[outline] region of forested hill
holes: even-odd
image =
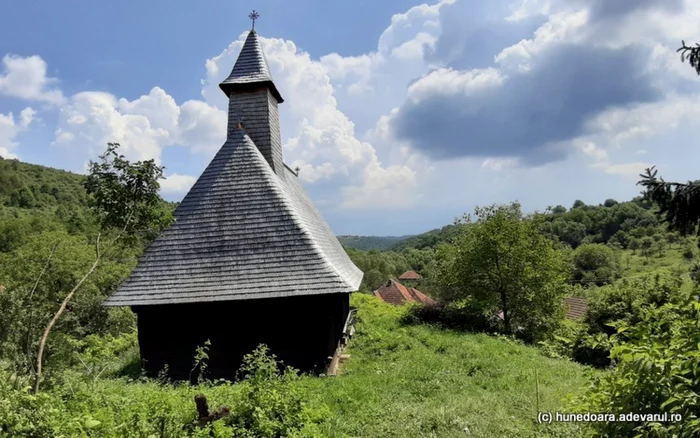
[[[27,243],[31,236],[47,231],[63,230],[72,235],[89,235],[96,230],[96,221],[88,206],[88,196],[83,184],[86,176],[48,167],[0,158],[0,253],[9,252]],[[173,209],[177,204],[163,201],[163,207]]]
[[[365,251],[376,250],[383,251],[392,249],[396,244],[412,236],[364,236],[344,235],[336,236],[344,247]]]
[[[87,196],[83,186],[84,176],[65,171],[22,162],[15,160],[8,160],[0,157],[0,206],[7,207],[15,207],[24,209],[56,207],[60,205],[73,206],[86,206]]]

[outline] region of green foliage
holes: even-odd
[[[698,75],[700,75],[700,44],[696,43],[695,47],[691,46],[687,46],[683,40],[682,45],[676,52],[681,52],[681,60],[683,63],[687,59],[691,67],[695,70]]]
[[[492,314],[485,313],[483,308],[480,307],[475,300],[469,299],[456,303],[440,303],[425,306],[421,305],[417,305],[408,307],[408,311],[402,318],[402,324],[431,324],[442,328],[456,330],[472,332],[478,332],[495,333],[499,331],[499,322],[496,316]]]
[[[317,429],[317,424],[324,414],[323,407],[317,408],[320,412],[308,408],[304,402],[299,386],[299,377],[295,369],[287,368],[281,373],[275,356],[270,354],[267,346],[261,345],[251,353],[245,356],[241,370],[244,380],[241,396],[226,423],[233,427],[235,437],[266,438],[289,437],[310,437],[321,436]]]
[[[616,415],[629,413],[650,414],[674,414],[680,416],[681,421],[640,421],[595,423],[596,436],[691,437],[700,435],[700,353],[700,303],[694,298],[682,303],[667,303],[659,307],[651,307],[643,310],[640,321],[635,325],[617,324],[617,334],[612,337],[612,355],[618,362],[615,370],[596,379],[587,393],[577,401],[575,407],[582,411],[611,413]]]
[[[22,163],[16,160],[5,160],[0,157],[0,206],[15,207],[26,209],[45,209],[54,208],[61,205],[68,206],[86,206],[87,198],[85,191],[81,187],[83,176],[64,171],[26,163]]]
[[[189,380],[192,382],[193,381],[192,376],[193,373],[198,370],[196,382],[201,383],[204,379],[208,365],[209,356],[208,354],[209,348],[211,344],[210,340],[206,340],[202,346],[198,346],[195,353],[194,360],[194,365],[190,372],[189,376]]]
[[[585,244],[580,246],[573,251],[574,280],[586,284],[592,284],[601,285],[611,283],[621,276],[621,267],[618,253],[612,249],[604,245],[598,244]]]
[[[585,335],[575,339],[572,357],[579,362],[600,367],[607,366],[611,363],[609,353],[610,346],[608,338],[615,333],[614,326],[619,324],[634,325],[642,322],[644,313],[649,308],[662,306],[668,303],[677,303],[683,300],[687,294],[682,289],[682,279],[671,274],[648,276],[630,280],[624,279],[614,284],[595,289],[590,292],[588,299],[588,306],[584,321],[588,327]]]
[[[163,206],[158,193],[160,186],[158,180],[163,178],[163,167],[156,165],[155,160],[140,161],[133,164],[117,153],[119,143],[109,143],[106,152],[100,156],[100,162],[89,162],[89,174],[84,184],[87,192],[90,196],[90,204],[99,218],[103,229],[115,229],[129,231],[121,237],[127,241],[135,236],[135,232],[143,233],[151,239],[174,220],[169,210]]]
[[[645,188],[644,196],[659,205],[659,214],[668,225],[670,230],[678,232],[682,235],[700,234],[700,181],[689,181],[685,183],[667,182],[657,175],[658,171],[653,167],[645,170],[645,174],[639,175],[643,178],[637,183]]]
[[[80,346],[82,363],[63,375],[50,390],[32,395],[27,380],[20,378],[15,386],[5,370],[0,369],[0,438],[84,437],[105,438],[130,437],[305,437],[384,437],[464,436],[467,427],[472,436],[495,438],[507,436],[585,437],[582,425],[564,424],[539,429],[533,421],[538,397],[541,410],[564,410],[563,399],[570,393],[576,394],[585,381],[586,373],[582,367],[567,361],[544,358],[537,350],[506,339],[479,334],[463,334],[427,325],[404,326],[400,321],[407,309],[388,305],[367,294],[353,294],[350,304],[359,309],[357,331],[350,344],[351,359],[344,364],[340,375],[333,378],[318,378],[281,370],[269,353],[260,348],[248,357],[244,371],[248,378],[236,383],[172,385],[144,378],[115,378],[117,366],[132,354],[134,334],[102,342],[95,336]],[[231,407],[231,415],[201,429],[189,427],[196,418],[194,395],[205,394],[212,410],[223,405]],[[538,372],[539,398],[535,392],[535,368]],[[110,356],[115,364],[100,374],[104,366],[110,363]]]
[[[411,236],[363,236],[341,235],[336,237],[344,247],[351,248],[363,251],[377,250],[382,251],[389,250],[399,242]]]
[[[628,242],[631,237],[641,237],[654,234],[660,231],[658,221],[653,212],[649,211],[649,206],[640,199],[636,199],[632,201],[617,203],[606,201],[607,205],[593,206],[577,202],[575,207],[567,212],[558,211],[557,213],[541,214],[539,218],[543,221],[542,231],[548,235],[575,248],[584,243],[607,243],[611,240],[618,241],[623,248],[627,247]]]
[[[370,292],[378,288],[390,278],[396,278],[408,270],[414,270],[419,273],[423,273],[427,272],[434,257],[434,251],[431,249],[418,250],[414,248],[408,248],[398,252],[393,251],[389,252],[381,252],[374,250],[367,252],[357,250],[350,248],[346,248],[346,251],[353,262],[361,270],[365,273],[360,289],[361,291]],[[424,284],[420,282],[419,286],[423,292],[430,292],[423,289]]]
[[[418,250],[433,248],[437,247],[441,242],[448,242],[455,237],[456,237],[462,227],[460,223],[448,225],[441,228],[432,230],[418,235],[406,238],[397,243],[393,248],[394,251],[400,251],[404,249],[411,248],[420,249]]]
[[[505,206],[494,206],[476,209],[475,213],[479,218],[476,223],[469,223],[455,240],[454,246],[443,246],[440,251],[444,298],[449,302],[462,302],[468,298],[474,300],[477,307],[481,308],[484,313],[494,315],[502,311],[506,332],[514,332],[516,328],[521,328],[521,335],[531,339],[539,338],[554,328],[563,315],[561,310],[562,284],[566,279],[568,267],[562,252],[557,249],[552,241],[540,233],[537,222],[523,217],[518,203]]]
[[[30,236],[24,245],[8,253],[0,253],[0,283],[6,287],[0,295],[0,353],[0,360],[10,361],[17,372],[29,373],[33,368],[39,337],[46,324],[56,311],[57,305],[89,267],[94,258],[94,246],[84,237],[70,235],[65,231],[49,231]],[[116,335],[133,330],[135,319],[128,309],[109,310],[100,304],[111,294],[135,265],[137,254],[133,250],[123,252],[119,258],[108,256],[90,279],[84,282],[82,291],[71,304],[69,313],[57,323],[47,354],[49,364],[71,355],[66,353],[73,347],[68,338],[81,339],[91,334]]]

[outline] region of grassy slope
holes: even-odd
[[[350,360],[344,364],[341,376],[325,378],[304,377],[296,383],[305,402],[313,408],[327,407],[320,428],[324,436],[335,437],[519,437],[546,436],[569,437],[584,436],[575,424],[536,425],[535,420],[537,411],[535,369],[539,376],[540,410],[567,411],[564,398],[585,388],[588,374],[596,372],[568,361],[545,358],[534,348],[486,335],[460,334],[426,326],[403,326],[399,323],[403,309],[390,306],[369,295],[355,294],[351,303],[359,309],[358,332],[349,345]],[[64,376],[72,383],[37,398],[24,397],[22,402],[2,397],[4,385],[0,384],[0,416],[18,416],[25,430],[13,430],[13,436],[48,436],[58,429],[35,430],[37,424],[52,424],[67,436],[75,436],[84,421],[98,420],[101,425],[88,436],[121,436],[118,430],[142,431],[144,436],[162,436],[154,430],[167,427],[170,436],[181,436],[181,427],[192,419],[195,414],[193,396],[200,392],[206,395],[212,408],[223,404],[235,407],[240,396],[241,384],[226,384],[219,386],[160,385],[154,381],[128,383],[124,379],[81,377],[74,374]]]
[[[333,379],[307,379],[305,383],[316,401],[327,404],[334,414],[325,425],[328,436],[428,437],[463,437],[467,426],[474,437],[559,436],[576,436],[580,433],[575,426],[564,424],[540,427],[535,424],[537,410],[535,369],[539,375],[540,410],[566,411],[563,400],[586,386],[587,378],[593,371],[571,362],[546,358],[537,349],[483,334],[466,334],[451,332],[428,326],[402,326],[399,321],[402,309],[385,304],[368,295],[355,294],[352,305],[359,307],[358,331],[349,348],[351,359],[343,366],[342,375]]]
[[[692,282],[688,274],[692,265],[697,262],[697,257],[692,260],[685,259],[682,254],[681,246],[674,245],[664,251],[663,256],[654,255],[648,258],[644,257],[640,251],[634,253],[630,250],[620,250],[621,257],[620,258],[623,269],[623,278],[635,278],[650,274],[663,273],[675,273],[682,272],[682,278],[685,280],[684,287],[689,289],[693,287]]]

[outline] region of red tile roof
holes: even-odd
[[[422,278],[419,274],[414,271],[410,270],[405,272],[399,276],[399,280],[417,280]]]
[[[408,290],[416,301],[420,302],[424,304],[428,304],[428,305],[437,303],[436,302],[436,301],[431,298],[420,291],[419,290],[412,287],[407,287]]]
[[[407,288],[397,281],[393,279],[388,281],[385,285],[374,291],[374,295],[376,296],[385,302],[396,305],[401,305],[406,303],[417,302],[425,304],[434,304],[435,301],[418,290],[414,288]]]
[[[570,319],[576,320],[580,319],[584,317],[587,309],[587,302],[586,298],[582,297],[568,297],[564,300],[566,307],[566,317]]]

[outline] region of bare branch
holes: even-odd
[[[71,291],[64,299],[60,307],[49,323],[46,327],[40,341],[37,359],[37,368],[34,387],[34,393],[38,394],[41,379],[43,354],[48,335],[55,324],[64,311],[75,293],[95,270],[100,261],[99,241],[101,233],[98,233],[96,244],[96,259],[89,270],[78,282]]]

